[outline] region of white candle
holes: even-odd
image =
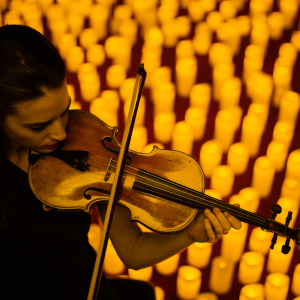
[[[284,29],[284,17],[282,13],[283,12],[277,11],[276,12],[272,12],[269,14],[267,19],[270,31],[270,38],[274,40],[278,40],[281,39]]]
[[[298,149],[291,152],[288,157],[286,171],[285,178],[290,178],[294,179],[298,181],[300,180],[300,150]]]
[[[236,143],[234,144],[233,144],[229,147],[227,159],[227,163],[232,169],[236,175],[240,175],[244,173],[247,169],[248,164],[250,155],[249,150],[247,145],[243,143]]]
[[[176,54],[176,60],[180,59],[189,58],[194,58],[194,50],[192,42],[192,40],[188,39],[180,41],[179,41],[176,46],[175,52]]]
[[[299,207],[299,199],[297,199],[286,197],[282,197],[278,199],[277,204],[281,206],[282,210],[281,214],[278,214],[276,218],[276,221],[281,222],[279,223],[285,224],[287,216],[289,211],[293,212],[292,219],[289,224],[289,227],[293,229],[297,218]]]
[[[270,248],[271,242],[273,235],[272,233],[263,231],[261,228],[254,228],[251,233],[249,243],[249,249],[252,251],[260,252],[266,255],[268,252]]]
[[[199,22],[204,19],[205,14],[206,12],[204,7],[202,3],[203,2],[197,1],[190,1],[188,4],[188,14],[193,23]]]
[[[161,287],[157,286],[155,286],[155,296],[156,300],[164,300],[165,295],[164,291]]]
[[[128,268],[128,273],[129,277],[133,279],[138,280],[150,281],[152,276],[153,267],[151,266],[149,267],[137,270],[129,269]]]
[[[75,11],[70,11],[67,17],[66,18],[68,22],[69,29],[72,34],[77,37],[83,29],[84,27],[84,17],[83,13]]]
[[[272,161],[275,168],[276,172],[281,172],[285,166],[286,163],[287,153],[288,155],[286,147],[282,142],[272,141],[271,141],[267,149],[267,157]]]
[[[252,24],[251,37],[250,35],[251,44],[255,44],[261,47],[265,55],[266,52],[268,47],[269,39],[270,35],[270,31],[266,22],[264,23],[260,23],[256,25],[253,18]]]
[[[84,78],[85,76],[90,75],[94,76],[96,77],[98,73],[97,72],[96,66],[91,63],[83,63],[79,68],[77,73],[78,81],[81,82]]]
[[[218,296],[214,293],[208,292],[203,292],[205,293],[201,293],[196,296],[195,300],[218,300]]]
[[[241,260],[239,265],[238,278],[241,284],[245,285],[246,284],[255,283],[259,282],[261,277],[264,265],[265,257],[262,253],[258,252],[254,252],[250,251],[252,252],[246,252],[241,256]]]
[[[101,92],[101,98],[106,102],[105,104],[108,109],[116,112],[119,108],[120,103],[119,94],[117,91],[113,90],[105,90]]]
[[[300,294],[300,264],[298,263],[295,268],[293,274],[292,282],[291,287],[292,293],[295,295],[299,296]]]
[[[211,11],[213,12],[209,12],[206,17],[206,21],[211,30],[214,31],[217,29],[224,20],[224,18],[220,12],[218,11]]]
[[[155,115],[154,120],[154,135],[156,140],[163,143],[168,143],[172,140],[171,139],[176,117],[174,112],[170,112],[166,113],[160,113]]]
[[[284,144],[287,150],[289,149],[290,145],[294,135],[294,124],[290,122],[282,121],[277,121],[274,127],[273,134],[273,136],[272,137],[274,141],[281,142]]]
[[[196,54],[201,55],[207,55],[212,43],[212,37],[210,32],[202,32],[200,33],[196,33],[193,38],[193,46],[195,50]]]
[[[231,1],[222,1],[220,4],[220,5],[219,9],[225,21],[226,20],[227,20],[235,17],[237,12],[237,8],[235,4]]]
[[[246,47],[243,68],[243,78],[244,82],[246,82],[250,74],[254,72],[258,72],[262,70],[263,64],[264,63],[263,52],[260,46],[251,44]]]
[[[264,300],[265,298],[264,286],[263,285],[258,283],[253,283],[255,284],[248,284],[242,287],[240,293],[239,300]]]
[[[288,292],[290,279],[287,275],[279,273],[273,273],[268,275],[267,274],[265,285],[265,292],[266,300],[285,300],[287,296]]]
[[[279,57],[283,57],[286,58],[292,62],[292,64],[293,66],[297,58],[298,52],[294,45],[291,43],[282,43],[279,48],[279,54],[278,52]]]
[[[175,97],[176,93],[175,91],[175,87],[174,83],[170,82],[165,82],[158,84],[154,90],[153,91],[154,114],[155,115],[159,113],[168,112],[172,112],[174,107]]]
[[[113,88],[119,88],[126,78],[126,70],[124,66],[122,65],[113,65],[107,68],[106,76],[106,80],[108,87]]]
[[[165,276],[174,274],[176,271],[178,267],[179,259],[180,255],[179,254],[175,254],[175,255],[161,262],[156,264],[155,267],[156,271],[162,275],[166,275]]]
[[[151,94],[151,98],[153,101],[153,95],[154,91],[157,87],[159,84],[169,82],[171,81],[171,68],[166,66],[162,66],[164,67],[160,67],[154,70],[153,70],[150,81]]]
[[[206,83],[201,83],[199,84],[193,85],[190,92],[190,106],[193,107],[197,107],[201,109],[207,114],[209,108],[211,97],[211,88],[210,84]]]
[[[171,148],[172,150],[176,150],[184,152],[187,154],[191,155],[192,153],[194,139],[194,135],[192,129],[188,123],[184,121],[180,121],[175,124],[174,129],[172,135],[172,143]]]
[[[98,40],[98,37],[96,29],[92,28],[86,28],[80,33],[79,40],[80,46],[81,46],[85,49],[86,49],[92,45],[97,44]]]
[[[219,257],[215,257],[212,261],[212,264],[210,272],[209,283],[209,289],[217,294],[221,294],[219,295],[225,294],[230,291],[231,288],[234,271],[234,265],[233,261],[222,256],[217,256]]]
[[[262,124],[263,128],[264,131],[265,127],[268,117],[269,108],[268,106],[261,103],[251,103],[248,109],[247,115],[255,115],[258,117]]]
[[[189,107],[186,112],[185,115],[185,121],[189,124],[192,129],[195,141],[198,141],[202,139],[205,132],[206,118],[206,114],[202,109],[195,107]]]
[[[175,28],[174,28],[180,38],[184,38],[188,36],[190,34],[191,26],[191,22],[188,16],[182,15],[184,16],[180,16],[176,18],[175,19],[176,23],[175,24]]]
[[[299,111],[300,105],[300,97],[298,93],[291,91],[287,91],[283,97],[281,99],[279,106],[279,111],[278,120],[281,121],[285,121],[289,122],[296,123]]]
[[[88,47],[86,53],[87,62],[93,63],[93,64],[97,66],[97,67],[102,65],[105,61],[105,53],[104,48],[102,45],[98,44],[95,44]]]
[[[245,200],[245,207],[242,207],[245,209],[251,212],[256,213],[257,210],[260,202],[260,199],[258,191],[255,188],[251,187],[247,187],[249,188],[245,188],[239,191],[239,195]]]
[[[75,46],[77,47],[72,47],[69,51],[67,56],[66,57],[66,63],[68,71],[72,73],[76,73],[81,65],[84,61],[84,52],[82,48],[83,47]]]
[[[292,198],[298,201],[299,201],[300,197],[300,185],[299,181],[292,178],[285,178],[282,185],[281,189],[281,193],[280,197],[287,197]]]
[[[147,128],[143,126],[137,126],[139,125],[135,126],[133,130],[131,139],[130,144],[130,149],[138,152],[142,152],[143,148],[146,146],[147,142]]]
[[[138,29],[138,24],[136,20],[132,19],[123,19],[125,20],[121,20],[118,28],[119,34],[127,39],[131,44],[131,45],[135,45],[136,44]]]
[[[164,46],[167,48],[172,48],[176,46],[178,39],[178,34],[174,29],[176,21],[173,19],[163,23],[162,26],[162,31],[164,35]],[[158,12],[160,12],[161,11],[159,7]]]
[[[103,269],[106,274],[113,275],[118,275],[123,273],[125,269],[125,267],[123,263],[119,257],[117,253],[110,240],[109,241],[107,247],[105,258],[104,260]]]
[[[85,74],[81,79],[79,83],[80,83],[80,88],[82,99],[85,101],[90,101],[94,99],[99,96],[100,90],[100,79],[98,73],[97,75],[93,74]]]
[[[107,8],[103,5],[99,4],[96,4],[92,6],[92,8],[89,13],[90,26],[96,29],[98,34],[98,38],[101,40],[105,39],[107,35],[107,22],[109,15],[109,9]]]
[[[209,51],[209,62],[212,67],[219,63],[232,63],[233,56],[232,51],[229,46],[224,44],[225,43],[213,43],[210,48]]]
[[[222,197],[226,197],[229,196],[232,190],[234,181],[234,173],[230,166],[224,165],[220,165],[222,166],[217,166],[214,170],[212,174],[211,181],[211,185],[212,189],[216,190],[220,193]]]
[[[236,18],[238,23],[238,28],[239,32],[242,36],[246,36],[249,35],[251,27],[251,23],[250,18],[248,15],[241,15]],[[234,2],[239,4],[243,2],[238,1],[238,2],[236,1]]]
[[[298,1],[294,0],[281,1],[283,0],[279,1],[279,6],[280,10],[283,14],[285,22],[285,29],[292,29],[293,26],[298,13],[299,8],[299,4]]]
[[[122,101],[124,101],[131,97],[132,97],[133,92],[135,83],[135,78],[132,77],[130,78],[125,79],[121,85],[119,90]]]
[[[273,91],[273,85],[272,76],[262,72],[259,72],[255,78],[255,85],[254,83],[252,87],[251,96],[252,102],[256,103],[260,103],[267,106],[270,104]]]
[[[243,113],[243,111],[241,107],[239,106],[231,106],[223,109],[224,111],[228,111],[232,116],[235,121],[235,127],[237,130],[240,126]]]
[[[63,58],[67,58],[66,57],[68,53],[68,52],[71,48],[76,46],[76,42],[75,37],[73,34],[69,33],[63,35],[58,43],[58,47],[60,54]]]
[[[205,176],[209,178],[212,174],[214,169],[221,163],[222,157],[223,152],[221,143],[219,141],[215,140],[209,140],[203,144],[200,150],[200,164],[203,169]]]
[[[220,90],[220,98],[219,100],[221,109],[227,107],[238,105],[239,105],[239,103],[241,92],[241,80],[237,77],[233,77],[233,78],[223,82],[221,85]]]
[[[210,261],[211,254],[212,250],[212,244],[210,243],[195,243],[191,245],[190,245],[187,250],[187,260],[188,264],[201,269],[206,267]]]

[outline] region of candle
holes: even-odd
[[[79,38],[79,42],[80,46],[81,46],[85,49],[92,45],[97,44],[98,40],[98,36],[97,32],[95,28],[86,28],[80,33]]]
[[[219,191],[222,197],[228,197],[231,192],[233,187],[234,179],[234,173],[230,166],[224,165],[220,165],[215,168],[212,174],[211,179],[211,185],[212,189]]]
[[[255,78],[255,84],[253,84],[251,88],[252,88],[251,95],[252,102],[256,103],[260,103],[267,106],[270,104],[273,91],[273,83],[271,75],[261,72],[259,72]]]
[[[291,178],[299,181],[300,179],[300,150],[298,149],[291,152],[288,157],[286,171],[285,178]]]
[[[273,235],[272,233],[263,231],[261,228],[254,228],[251,233],[249,243],[249,249],[252,251],[260,252],[266,255],[270,249],[271,241]]]
[[[214,293],[206,292],[205,293],[201,293],[196,296],[195,300],[218,300],[218,296]]]
[[[240,190],[239,194],[245,201],[245,205],[243,208],[251,212],[256,213],[257,210],[259,205],[260,200],[258,191],[254,188],[253,187],[250,187]]]
[[[243,143],[236,143],[234,144],[233,144],[229,147],[227,159],[227,163],[232,169],[236,175],[240,175],[244,173],[247,169],[248,164],[250,155],[249,152],[248,146]]]
[[[164,300],[164,296],[165,296],[164,290],[160,287],[159,286],[155,286],[155,299],[158,300]]]
[[[107,36],[107,22],[109,15],[109,9],[104,6],[106,5],[98,4],[94,4],[92,9],[90,10],[89,15],[90,26],[96,29],[98,34],[98,38],[103,41]]]
[[[288,59],[291,62],[293,66],[297,58],[298,53],[296,48],[295,47],[292,43],[282,43],[279,48],[279,51],[278,56],[281,57]]]
[[[228,111],[233,117],[233,118],[235,121],[235,126],[237,130],[240,126],[243,113],[243,111],[241,107],[239,106],[232,106],[224,108],[224,111]]]
[[[255,115],[258,117],[262,124],[263,128],[264,131],[265,127],[268,117],[269,108],[268,106],[261,103],[251,103],[248,109],[247,115]]]
[[[281,39],[283,32],[284,28],[284,24],[285,20],[284,19],[284,15],[279,11],[275,11],[277,12],[272,12],[268,15],[267,20],[269,26],[270,32],[270,38],[274,40],[278,40]]]
[[[260,46],[251,44],[246,47],[243,68],[243,78],[244,82],[246,82],[250,74],[254,72],[258,72],[262,70],[263,64],[264,63],[263,52]]]
[[[213,43],[210,48],[209,51],[209,62],[212,67],[219,63],[232,63],[233,55],[231,50],[229,46],[223,43]]]
[[[278,64],[274,64],[273,77],[274,85],[277,87],[285,88],[286,90],[290,89],[292,76],[292,71],[290,66],[282,65]],[[277,107],[280,102],[280,101],[277,100],[275,103]]]
[[[188,58],[186,59],[178,59],[176,63],[176,88],[177,94],[181,97],[188,97],[190,93],[191,87],[195,84],[197,72],[197,62],[195,58]]]
[[[126,78],[126,70],[124,66],[122,65],[113,65],[107,68],[106,76],[106,80],[108,87],[113,88],[119,88]]]
[[[151,94],[151,98],[153,101],[153,95],[154,91],[157,87],[159,84],[169,82],[171,81],[171,68],[166,66],[162,66],[164,67],[160,67],[154,70],[153,70],[150,81]]]
[[[161,56],[154,52],[151,52],[144,50],[142,54],[141,62],[144,63],[145,69],[146,71],[147,69],[147,76],[149,76],[149,82],[147,79],[145,82],[145,86],[149,88],[150,87],[150,83],[153,71],[160,67],[161,65]]]
[[[214,169],[221,163],[223,150],[222,151],[222,146],[220,142],[216,140],[209,140],[203,144],[200,150],[200,164],[203,170],[205,175],[208,179],[212,174]]]
[[[219,100],[220,96],[220,92],[221,86],[224,82],[233,78],[234,76],[234,65],[231,61],[231,63],[219,63],[214,66],[213,73],[213,96],[215,100]]]
[[[299,201],[300,195],[300,185],[299,181],[292,178],[285,178],[282,185],[281,189],[281,193],[280,197],[287,197],[292,198],[298,201]]]
[[[192,129],[188,123],[184,121],[180,121],[175,124],[174,129],[172,135],[172,143],[171,148],[172,150],[176,150],[184,152],[187,154],[191,155],[193,147],[194,137]]]
[[[254,15],[260,14],[267,13],[268,9],[268,6],[267,1],[262,1],[264,2],[257,0],[251,0],[250,7],[250,14],[253,18]]]
[[[88,240],[90,245],[91,245],[97,254],[99,246],[100,245],[101,229],[100,225],[96,223],[91,223],[88,233]]]
[[[289,253],[288,254],[284,254],[281,252],[283,244],[284,246],[286,239],[287,238],[279,237],[277,239],[277,243],[275,244],[274,249],[269,249],[269,254],[267,262],[267,269],[268,273],[284,273],[286,274],[289,270],[290,265],[294,250],[295,246],[294,247],[295,243],[290,243],[291,249]]]
[[[197,107],[201,109],[207,114],[209,108],[211,97],[211,85],[207,83],[202,83],[194,85],[193,85],[190,92],[190,106],[193,107]]]
[[[121,100],[124,101],[131,97],[132,97],[133,92],[135,83],[135,78],[133,77],[129,78],[126,78],[121,85],[119,90],[120,94]]]
[[[112,105],[113,103],[114,102],[109,102],[101,95],[101,97],[93,100],[92,101],[90,105],[90,112],[98,117],[108,124],[112,126],[112,125],[116,125],[116,127],[118,123],[117,116],[117,111],[116,107]]]
[[[291,37],[291,42],[295,47],[297,50],[298,52],[300,48],[300,31],[293,31]]]
[[[149,267],[137,270],[129,269],[128,268],[128,273],[129,277],[133,279],[138,280],[150,281],[152,276],[153,267],[151,266]]]
[[[194,58],[194,50],[192,42],[192,40],[188,39],[180,41],[179,41],[176,46],[175,52],[176,56],[176,60],[180,59],[189,58]]]
[[[70,110],[77,109],[83,110],[82,109],[82,104],[79,102],[74,102],[76,101],[72,102],[70,106]]]
[[[185,115],[185,119],[186,123],[190,126],[193,132],[194,137],[195,141],[198,141],[202,139],[205,132],[206,119],[206,115],[204,111],[202,109],[195,107],[189,107],[186,112]]]
[[[196,54],[201,55],[207,55],[212,43],[212,38],[211,33],[209,30],[208,32],[204,32],[196,33],[195,34],[193,38],[193,46],[195,50]]]
[[[191,299],[195,297],[198,293],[200,289],[201,285],[202,275],[201,271],[196,268],[192,266],[185,265],[180,267],[179,267],[178,271],[177,282],[177,290],[176,288],[177,296],[181,299]]]
[[[289,227],[293,229],[297,218],[299,207],[299,199],[297,199],[286,197],[282,197],[278,199],[277,204],[281,206],[282,210],[281,214],[278,214],[276,218],[276,221],[281,223],[284,224],[285,224],[287,216],[289,211],[293,212],[292,219],[289,224]]]
[[[265,292],[266,300],[285,300],[287,296],[288,292],[290,279],[288,275],[278,273],[275,273],[267,275],[265,283]]]
[[[160,149],[164,149],[164,145],[160,143],[159,143],[155,142],[157,143],[152,143],[148,144],[143,148],[142,152],[145,153],[149,153],[153,151],[155,147]]]
[[[291,290],[294,295],[300,295],[300,264],[297,264],[294,270],[293,275],[291,287]]]
[[[156,264],[155,267],[156,271],[162,275],[164,275],[165,276],[174,274],[177,270],[178,265],[179,261],[179,254],[176,254],[171,257],[161,262]]]
[[[290,122],[282,121],[278,121],[275,125],[273,131],[273,135],[272,137],[274,141],[281,142],[285,145],[286,149],[288,150],[292,141],[294,134],[294,124]]]
[[[282,142],[272,141],[271,141],[267,149],[267,157],[272,161],[275,168],[276,172],[281,172],[285,166],[287,155],[288,154],[287,151],[286,147]]]
[[[242,287],[240,293],[239,300],[264,300],[265,298],[264,286],[263,285],[258,283],[253,283],[255,284],[248,284]]]
[[[298,93],[291,91],[287,91],[283,97],[282,97],[280,102],[279,105],[279,110],[278,121],[285,121],[289,122],[296,123],[299,111],[300,105],[300,97]]]
[[[213,259],[210,273],[209,282],[209,289],[217,294],[226,294],[231,288],[234,271],[234,265],[233,261],[222,256],[218,256]]]
[[[219,98],[220,103],[220,107],[221,109],[227,107],[238,105],[239,105],[239,103],[241,92],[241,84],[242,86],[241,80],[237,77],[232,77],[234,78],[225,81],[221,84],[220,91],[220,100]]]
[[[250,17],[247,15],[241,15],[236,18],[238,23],[238,28],[239,32],[242,36],[246,36],[249,35],[251,27],[250,22],[251,24]],[[237,3],[242,3],[240,2],[234,2]]]
[[[209,27],[212,31],[215,31],[218,27],[224,20],[224,19],[222,15],[219,11],[212,11],[207,14],[206,21]]]
[[[239,265],[238,278],[241,284],[245,285],[246,284],[255,283],[259,282],[261,277],[264,265],[265,257],[263,253],[257,252],[249,251],[251,252],[246,252],[241,256],[241,260]]]
[[[174,107],[175,97],[176,92],[175,91],[175,87],[174,83],[170,82],[165,82],[157,85],[153,92],[154,111],[154,115],[165,112],[172,112]]]
[[[235,17],[237,13],[237,9],[236,4],[230,1],[222,1],[219,8],[220,12],[225,20],[227,20]]]
[[[294,27],[295,19],[297,16],[299,8],[298,5],[298,1],[294,0],[288,0],[282,1],[283,0],[279,1],[279,6],[280,10],[283,14],[285,23],[285,29],[292,29],[293,25]]]
[[[195,23],[199,22],[203,20],[206,12],[204,6],[202,2],[198,1],[190,1],[188,4],[188,14],[192,22]]]
[[[119,99],[119,95],[117,91],[113,90],[103,90],[101,94],[101,98],[106,102],[106,106],[109,110],[114,111],[116,112],[119,108],[120,101]]]
[[[91,63],[82,63],[79,68],[77,73],[78,81],[81,82],[84,78],[85,76],[90,75],[94,76],[95,78],[98,74],[97,71],[96,66]]]
[[[131,45],[135,45],[136,43],[137,38],[138,26],[137,21],[133,19],[124,19],[122,20],[121,20],[118,28],[119,34],[127,39],[131,44]]]
[[[244,223],[243,222],[242,227],[240,230],[236,230],[232,228],[231,229],[229,234],[224,236],[223,236],[222,240],[221,249],[221,255],[229,259],[233,262],[235,262],[239,261],[244,249],[246,237],[247,236],[248,224]]]
[[[190,245],[187,250],[187,260],[188,264],[201,269],[206,267],[210,261],[211,254],[212,250],[212,244],[210,243],[195,243],[191,245]]]
[[[174,28],[177,33],[179,37],[179,38],[183,38],[187,37],[190,33],[191,27],[191,22],[189,18],[189,17],[182,15],[184,16],[180,16],[176,18],[175,19],[176,23],[175,24],[175,28]]]
[[[76,11],[70,11],[67,17],[66,16],[68,23],[70,32],[75,36],[77,37],[83,29],[84,27],[84,16],[82,12]]]
[[[61,38],[58,44],[58,48],[61,56],[65,59],[68,53],[68,52],[71,48],[76,46],[76,42],[75,37],[72,33],[67,33],[69,34],[64,34]]]
[[[130,149],[138,152],[142,152],[143,148],[146,146],[147,142],[147,128],[143,126],[138,126],[136,125],[133,129],[132,135],[130,143]]]
[[[69,51],[67,56],[66,57],[66,63],[68,71],[72,73],[76,73],[81,65],[84,61],[84,52],[82,48],[83,47],[75,46],[77,47],[72,47]]]
[[[51,40],[53,44],[57,47],[58,43],[62,37],[63,35],[67,33],[67,22],[64,18],[62,19],[58,19],[54,21],[51,24],[51,35],[52,39]]]
[[[256,188],[257,189],[259,193],[261,198],[265,198],[268,197],[271,191],[273,183],[275,172],[275,168],[272,161],[266,156],[261,156],[256,159],[254,164],[252,180],[252,187]]]
[[[167,48],[171,48],[176,46],[178,39],[178,35],[174,28],[175,26],[176,21],[173,19],[163,23],[162,26],[162,31],[164,35],[164,46]],[[159,7],[158,13],[159,12],[161,11]]]
[[[140,101],[138,109],[136,116],[135,122],[135,126],[143,125],[144,124],[146,105],[146,101],[144,96],[142,94]],[[124,124],[126,124],[127,118],[129,111],[131,103],[131,98],[130,98],[126,100],[124,104]]]
[[[259,46],[263,49],[264,56],[267,50],[269,41],[270,33],[266,20],[260,20],[259,18],[260,16],[264,18],[266,16],[262,15],[258,15],[257,20],[254,17],[252,20],[252,28],[250,37],[251,43]]]
[[[106,274],[113,275],[118,275],[123,273],[125,269],[125,267],[122,261],[121,261],[110,240],[109,241],[107,247],[105,258],[104,260],[103,269]]]
[[[97,97],[99,95],[100,91],[100,79],[98,73],[97,75],[93,74],[85,74],[81,79],[79,83],[80,83],[80,88],[82,99],[85,101],[90,101]]]
[[[169,113],[160,113],[155,115],[154,120],[154,135],[156,140],[163,143],[169,143],[171,140],[173,130],[175,123],[175,117],[176,119],[175,113],[171,112],[167,112]]]

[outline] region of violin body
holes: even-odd
[[[48,207],[64,211],[82,210],[90,214],[95,205],[108,202],[110,192],[114,177],[114,173],[119,151],[121,146],[117,140],[118,128],[109,126],[95,116],[87,112],[79,110],[70,110],[69,115],[67,137],[62,146],[59,150],[77,150],[88,151],[87,162],[88,167],[84,172],[50,154],[41,155],[29,169],[29,184],[36,197]],[[168,150],[162,150],[155,146],[151,153],[144,154],[129,150],[127,162],[123,175],[122,188],[119,195],[118,204],[128,208],[131,213],[131,220],[139,222],[153,231],[167,233],[177,232],[190,224],[198,210],[182,204],[154,195],[132,189],[139,169],[144,169],[151,173],[192,189],[203,193],[205,187],[203,170],[193,158],[181,152]],[[89,201],[85,195],[91,196]]]

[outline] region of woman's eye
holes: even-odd
[[[39,127],[32,127],[31,130],[36,131],[42,131],[46,126],[47,125],[43,125]]]

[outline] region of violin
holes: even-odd
[[[187,227],[196,215],[199,209],[211,209],[215,207],[234,216],[241,221],[274,233],[271,246],[272,249],[276,243],[277,235],[287,238],[286,243],[282,248],[282,253],[288,253],[290,240],[294,240],[298,247],[300,243],[299,229],[293,229],[288,226],[291,219],[292,211],[288,214],[286,225],[275,221],[276,215],[281,212],[280,206],[276,204],[272,206],[273,215],[270,219],[232,205],[207,195],[204,193],[205,181],[203,170],[197,161],[187,154],[172,150],[164,150],[154,147],[151,153],[144,154],[129,150],[125,158],[125,165],[121,185],[118,191],[118,204],[129,209],[131,221],[138,222],[156,232],[163,233],[174,233]],[[82,210],[90,214],[95,205],[108,202],[120,149],[120,144],[117,139],[118,135],[118,128],[109,126],[91,113],[79,110],[70,110],[67,131],[67,137],[56,150],[48,154],[42,154],[31,151],[29,157],[29,184],[34,194],[45,206],[64,211],[71,211]]]

